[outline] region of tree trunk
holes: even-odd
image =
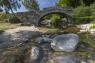
[[[15,14],[9,1],[10,0],[8,0],[9,4],[9,7],[11,11],[12,15],[20,21],[20,20]]]
[[[10,0],[8,0],[10,9],[14,17],[17,17],[13,11],[13,10],[9,1]]]

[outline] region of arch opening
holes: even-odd
[[[72,20],[71,18],[72,17],[67,14],[63,12],[59,12],[61,11],[57,12],[49,12],[45,13],[39,17],[37,24],[38,26],[43,27],[52,27],[52,20],[54,15],[58,15],[56,16],[61,18],[60,19],[56,19],[55,17],[55,21],[58,23],[56,23],[57,27],[61,28],[65,28],[70,25]],[[50,19],[46,19],[46,17],[50,17]],[[60,21],[57,21],[58,20]]]

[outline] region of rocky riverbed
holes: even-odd
[[[0,34],[0,63],[95,63],[95,51],[94,47],[91,47],[90,45],[83,42],[80,40],[82,39],[80,35],[78,34],[70,33],[66,34],[62,34],[58,35],[59,34],[52,34],[54,35],[48,34],[48,35],[44,33],[39,30],[40,29],[33,26],[27,27],[29,26],[24,26],[26,27],[21,27],[13,29],[7,30],[4,32]]]

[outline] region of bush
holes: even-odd
[[[92,14],[92,11],[91,11],[89,6],[80,6],[76,8],[75,8],[72,15],[75,21],[75,24],[88,23],[92,21],[93,21],[94,17]]]
[[[58,28],[58,23],[60,19],[60,16],[55,14],[53,16],[52,14],[51,21],[52,28]]]
[[[95,24],[92,24],[91,29],[95,29]]]
[[[9,18],[9,22],[12,23],[21,23],[20,19],[16,17],[12,16]]]
[[[92,13],[92,15],[94,18],[95,20],[95,3],[94,3],[90,5],[90,9]]]
[[[85,33],[87,32],[79,34],[80,38],[80,42],[84,43],[82,42],[87,43],[92,47],[95,48],[95,40],[94,36],[93,36],[89,33]]]
[[[0,13],[0,22],[6,22],[6,20],[11,16],[8,14],[4,13]]]

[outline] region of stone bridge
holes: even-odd
[[[40,26],[39,23],[41,22],[42,18],[50,14],[58,14],[62,15],[67,18],[68,22],[71,23],[72,21],[72,17],[70,16],[71,14],[72,9],[68,8],[56,7],[49,7],[51,8],[47,8],[41,11],[35,11],[37,10],[26,12],[21,12],[17,13],[18,18],[24,23],[27,24],[35,24],[36,26]]]

